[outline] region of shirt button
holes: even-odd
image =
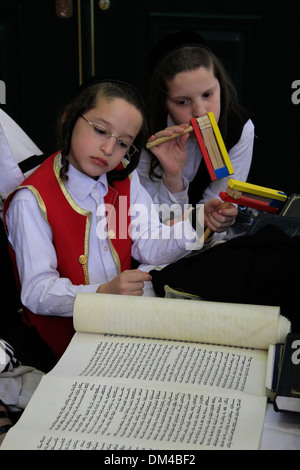
[[[108,249],[108,247],[106,246],[104,246],[104,251],[107,251]]]

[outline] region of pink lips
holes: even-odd
[[[106,159],[99,157],[91,157],[91,158],[95,164],[101,167],[109,166],[108,165],[108,163]]]

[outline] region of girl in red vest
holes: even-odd
[[[35,327],[57,356],[61,355],[74,333],[72,319],[74,301],[78,292],[108,293],[134,295],[152,294],[151,275],[141,269],[131,269],[131,257],[144,265],[159,265],[174,262],[188,253],[187,246],[192,242],[197,249],[202,246],[188,218],[170,227],[161,224],[156,210],[152,210],[152,201],[148,193],[141,185],[135,169],[142,143],[146,141],[145,113],[142,100],[133,86],[121,80],[94,77],[82,85],[73,100],[65,109],[60,124],[61,150],[44,161],[40,166],[6,201],[4,212],[10,245],[20,284],[21,300],[24,307],[24,319]]]

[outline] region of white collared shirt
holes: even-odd
[[[69,279],[60,277],[57,268],[57,259],[55,249],[52,243],[52,233],[51,228],[42,216],[36,199],[32,192],[26,188],[17,191],[12,200],[8,209],[6,219],[9,235],[9,240],[15,252],[21,285],[21,302],[33,312],[47,315],[71,316],[76,295],[80,292],[95,292],[100,284],[108,282],[118,274],[116,265],[110,250],[108,240],[98,238],[96,231],[99,220],[96,214],[99,204],[103,203],[108,190],[106,174],[100,176],[98,182],[80,172],[70,165],[68,173],[69,179],[65,184],[69,193],[77,205],[92,213],[89,247],[88,269],[90,281],[89,285],[73,285]],[[163,265],[174,261],[189,253],[188,248],[192,240],[193,249],[199,249],[202,245],[197,238],[189,220],[176,224],[171,228],[160,224],[156,210],[150,210],[153,203],[149,195],[141,185],[136,170],[132,173],[130,201],[131,208],[143,207],[142,217],[138,212],[134,218],[135,209],[131,218],[133,233],[136,226],[142,237],[133,240],[132,247],[132,255],[136,260],[145,265]],[[173,234],[165,239],[159,233],[162,229],[164,234]],[[72,243],[72,234],[70,234],[70,243]]]

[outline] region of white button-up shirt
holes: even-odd
[[[97,216],[97,210],[103,202],[108,190],[106,174],[101,175],[97,181],[80,172],[70,164],[68,174],[69,178],[65,185],[70,195],[77,205],[92,213],[89,244],[88,270],[90,285],[74,285],[69,279],[60,277],[57,267],[57,259],[55,249],[52,242],[52,230],[48,223],[43,219],[36,199],[32,192],[26,188],[18,190],[11,202],[7,212],[6,219],[8,230],[9,240],[15,252],[21,285],[21,302],[34,313],[49,315],[71,316],[76,295],[80,292],[95,292],[101,283],[105,283],[117,276],[118,272],[109,245],[108,239],[103,237],[99,230],[103,225],[101,221],[101,214]],[[130,198],[132,233],[134,238],[132,244],[132,256],[142,264],[146,266],[140,268],[149,272],[150,266],[163,265],[177,260],[188,253],[192,243],[192,249],[200,249],[202,245],[188,219],[171,227],[160,224],[157,211],[152,209],[153,203],[149,195],[141,185],[136,170],[132,174]],[[147,288],[147,295],[153,295],[153,290]],[[70,233],[70,243],[72,243],[72,233]]]

